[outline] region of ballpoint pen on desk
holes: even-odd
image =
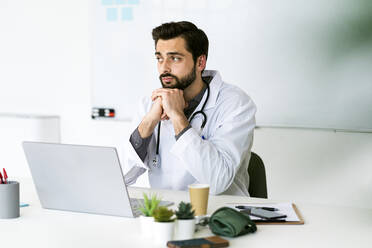
[[[8,178],[5,168],[3,168],[4,179],[4,183],[7,184],[8,183],[7,180]]]
[[[240,209],[250,209],[255,208],[271,211],[279,211],[279,209],[271,207],[263,207],[257,206],[253,206],[237,205],[239,206],[235,206],[235,208]]]
[[[287,222],[287,220],[285,219],[272,219],[274,220],[270,219],[269,220],[267,219],[255,219],[254,222],[259,223],[261,222],[262,223],[268,222],[273,223]]]

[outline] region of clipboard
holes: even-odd
[[[296,216],[298,220],[294,221],[294,220],[289,221],[283,220],[257,220],[253,219],[251,220],[257,224],[255,225],[301,225],[305,224],[305,222],[299,210],[295,204],[293,203],[288,203],[293,209],[293,211]],[[251,203],[247,203],[247,205],[257,205],[261,206],[268,205],[270,206],[271,204],[266,203],[258,204]],[[234,206],[237,205],[238,203],[226,203],[228,204],[226,205],[235,209]],[[274,203],[277,204],[288,204],[286,203]],[[243,204],[245,203],[240,203],[239,204]]]
[[[300,221],[282,221],[278,222],[272,221],[256,221],[252,220],[257,224],[255,225],[303,225],[305,223],[303,218],[297,207],[293,202],[292,205],[292,206],[299,220]]]

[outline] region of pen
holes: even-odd
[[[271,223],[282,222],[286,222],[286,220],[284,219],[276,219],[272,220],[268,219],[259,219],[255,220],[252,221],[256,222],[267,222]]]
[[[5,168],[3,168],[4,179],[4,183],[7,184],[8,183],[7,180],[8,178]]]
[[[266,210],[271,211],[279,211],[279,209],[271,207],[261,207],[251,206],[237,205],[239,206],[235,206],[235,208],[242,209],[250,209],[254,208]]]

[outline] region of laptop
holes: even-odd
[[[108,215],[128,217],[136,217],[140,215],[139,207],[142,203],[144,199],[133,199],[129,196],[122,171],[116,148],[108,147],[63,144],[57,143],[29,142],[25,140],[23,147],[36,189],[40,201],[43,208],[49,209]],[[168,206],[174,203],[165,201],[159,204],[163,206]]]

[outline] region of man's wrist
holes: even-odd
[[[189,125],[176,135],[175,136],[176,141],[187,131],[191,128],[192,128],[190,124]]]
[[[189,125],[189,123],[185,115],[182,113],[183,114],[178,114],[171,117],[170,117],[174,128],[175,134],[176,136]]]
[[[146,116],[145,116],[138,127],[138,131],[142,139],[149,137],[153,132],[155,127],[160,120],[155,120]]]

